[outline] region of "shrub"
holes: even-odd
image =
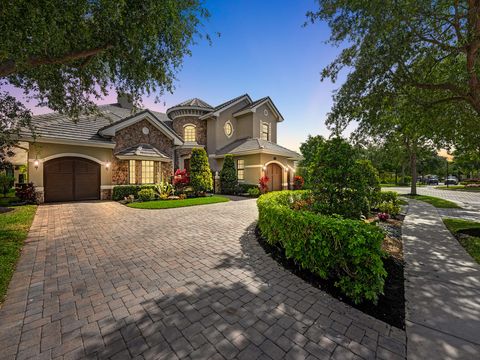
[[[378,205],[378,210],[383,213],[386,213],[393,216],[397,215],[400,211],[401,209],[400,205],[398,205],[391,201],[384,201]]]
[[[187,187],[188,186],[190,182],[190,178],[188,174],[186,169],[177,169],[174,175],[173,181],[173,185],[174,185],[177,192],[183,192],[186,186]]]
[[[0,173],[0,192],[3,194],[4,198],[12,186],[13,182],[14,182],[14,178],[4,173]]]
[[[337,214],[347,218],[358,219],[363,215],[367,216],[370,211],[371,203],[375,201],[377,195],[380,191],[379,181],[377,171],[368,160],[357,160],[358,155],[355,149],[346,141],[340,138],[334,138],[320,144],[318,150],[314,155],[316,160],[311,164],[312,188],[315,199],[315,208],[317,212],[330,215]]]
[[[297,176],[294,177],[293,182],[293,189],[295,190],[299,190],[303,189],[304,184],[304,180],[302,176],[297,175]]]
[[[379,192],[377,195],[377,203],[387,202],[391,202],[395,204],[398,204],[399,198],[398,200],[398,195],[396,192],[392,191],[385,191],[383,192]],[[375,205],[377,204],[372,204]]]
[[[17,184],[15,188],[15,195],[22,201],[33,204],[37,202],[36,198],[35,189],[35,188],[32,182],[28,183]]]
[[[213,189],[213,183],[212,174],[209,166],[207,152],[202,148],[194,148],[191,153],[190,168],[190,185],[192,186],[193,190],[197,196]]]
[[[336,216],[326,216],[307,211],[297,211],[290,208],[291,203],[312,196],[309,191],[282,191],[262,195],[257,201],[259,213],[258,228],[268,243],[280,246],[284,249],[287,257],[292,258],[302,267],[324,278],[331,277],[336,280],[335,284],[340,290],[358,304],[365,299],[375,302],[383,291],[384,283],[387,274],[383,266],[381,245],[384,238],[384,232],[378,227],[360,220],[346,219]]]
[[[149,189],[156,190],[156,185],[116,185],[118,186],[114,186],[112,193],[112,198],[113,200],[118,201],[122,200],[131,195],[133,195],[136,199],[138,196],[138,192],[143,189]]]
[[[388,220],[389,218],[389,214],[387,213],[380,213],[377,215],[380,221],[384,221],[383,222]]]
[[[146,188],[140,190],[137,195],[139,200],[144,201],[150,201],[154,199],[155,197],[155,191],[152,189]]]
[[[258,185],[252,184],[248,184],[240,183],[239,185],[238,183],[235,189],[235,194],[237,194],[239,195],[248,193],[250,189],[258,189]]]
[[[260,195],[260,190],[257,186],[255,187],[249,188],[248,191],[248,195],[251,197],[259,197]]]
[[[236,186],[238,182],[233,155],[227,154],[224,159],[222,169],[220,172],[220,180],[221,192],[224,194],[234,194]]]
[[[261,193],[266,193],[268,189],[268,184],[269,180],[268,176],[264,175],[259,180],[259,186]]]
[[[156,191],[160,197],[160,198],[164,197],[167,198],[173,194],[174,193],[174,189],[173,185],[167,182],[161,181],[160,183],[156,185]]]

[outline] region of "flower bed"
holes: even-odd
[[[383,253],[381,249],[384,233],[380,228],[360,220],[345,219],[338,216],[328,216],[302,210],[295,210],[290,207],[295,201],[309,199],[311,194],[309,191],[283,191],[265,194],[258,199],[259,218],[258,225],[261,234],[270,245],[276,245],[284,248],[286,257],[293,259],[304,269],[308,270],[324,279],[333,279],[337,287],[357,304],[366,299],[375,302],[383,291],[386,274],[382,260]]]

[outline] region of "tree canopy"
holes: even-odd
[[[331,32],[330,43],[337,45],[347,43],[346,47],[334,61],[322,71],[322,77],[336,79],[340,71],[346,67],[353,67],[354,71],[348,77],[342,96],[349,94],[380,94],[405,85],[427,91],[430,104],[454,102],[466,103],[480,115],[480,68],[478,63],[480,55],[480,0],[425,0],[417,1],[403,0],[395,1],[373,0],[318,0],[320,9],[307,13],[311,21],[322,20],[330,24]]]
[[[197,39],[209,36],[201,31],[202,21],[210,16],[200,0],[189,0],[97,1],[85,0],[71,1],[49,0],[40,2],[21,0],[1,2],[0,8],[0,85],[11,84],[23,90],[27,97],[36,99],[40,105],[76,118],[82,113],[94,113],[97,109],[94,101],[106,95],[111,88],[120,93],[128,93],[136,105],[140,103],[143,94],[160,94],[173,90],[175,75],[180,68],[185,56],[190,54],[190,47]],[[3,93],[0,95],[1,111],[5,108],[10,112],[0,114],[0,120],[11,118],[12,100],[10,95]],[[21,105],[17,116],[28,120],[25,110]],[[1,124],[12,131],[19,123]],[[5,152],[7,142],[2,138],[1,149]]]

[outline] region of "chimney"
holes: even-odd
[[[118,103],[120,107],[127,109],[133,109],[133,99],[131,95],[126,93],[118,93],[117,96],[117,103]]]

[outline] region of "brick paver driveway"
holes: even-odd
[[[392,359],[405,357],[405,333],[347,306],[305,283],[279,266],[263,252],[252,233],[257,215],[254,200],[241,201],[197,207],[154,211],[130,209],[114,202],[77,203],[40,206],[4,305],[0,312],[0,358],[137,358],[141,359],[200,358],[229,359],[332,358],[347,359],[360,357]]]

